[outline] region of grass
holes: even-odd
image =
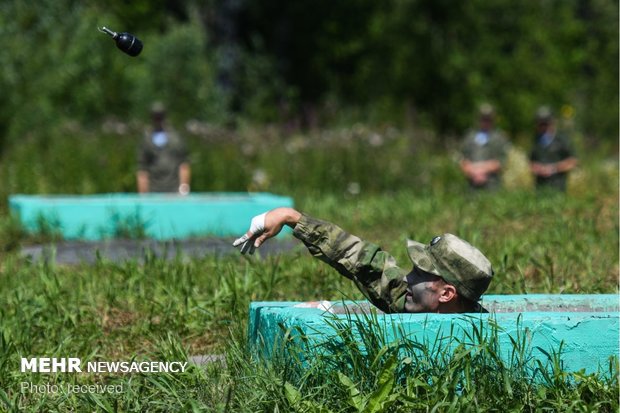
[[[263,300],[362,299],[355,287],[321,262],[312,259],[304,250],[262,259],[230,255],[166,261],[151,255],[143,264],[133,261],[117,263],[99,259],[94,265],[68,266],[28,261],[17,254],[20,245],[49,241],[55,234],[27,235],[6,212],[0,219],[0,411],[298,411],[313,412],[402,411],[618,411],[618,364],[611,363],[608,374],[594,375],[562,371],[551,354],[548,366],[529,365],[525,353],[508,366],[493,356],[498,350],[493,335],[471,341],[474,345],[457,345],[449,352],[404,340],[397,346],[382,341],[380,327],[371,323],[365,335],[371,355],[362,352],[357,342],[347,339],[346,325],[333,325],[345,344],[334,358],[315,357],[307,369],[299,369],[297,344],[292,341],[272,363],[257,359],[245,345],[249,302]],[[211,164],[195,166],[196,190],[243,189],[250,187],[293,195],[299,209],[340,224],[347,230],[380,244],[406,266],[405,238],[427,241],[439,233],[453,232],[471,241],[490,257],[497,274],[488,292],[498,294],[543,293],[618,293],[618,169],[598,155],[583,159],[581,169],[572,176],[569,194],[536,195],[519,166],[523,158],[513,154],[507,190],[490,194],[470,194],[450,156],[439,156],[426,147],[414,149],[412,138],[394,131],[379,131],[381,140],[364,128],[282,139],[267,132],[263,141],[249,132],[232,140],[211,138],[209,150],[195,152],[194,157]],[[85,171],[81,184],[77,171],[97,162],[99,151],[117,144],[129,149],[131,142],[102,143],[91,150],[70,136],[57,147],[40,148],[30,140],[21,148],[12,148],[2,160],[0,173],[7,183],[3,192],[98,192],[132,190],[131,152],[112,160],[96,173]],[[84,360],[184,360],[198,354],[225,354],[227,363],[193,368],[183,374],[142,375],[30,374],[19,372],[19,357],[50,356],[77,356]],[[106,383],[124,386],[121,394],[43,394],[19,392],[21,383]],[[78,144],[81,160],[61,156],[72,144]],[[269,183],[251,181],[256,168],[264,170]],[[38,168],[24,167],[30,155]],[[516,338],[514,351],[519,354],[522,344]],[[205,137],[193,137],[195,149]],[[100,143],[96,135],[85,140]],[[209,174],[219,177],[209,182]]]
[[[511,339],[511,346],[501,345],[497,337],[502,328],[491,320],[486,328],[481,320],[470,320],[462,330],[453,329],[449,340],[413,341],[401,330],[390,334],[398,339],[386,341],[386,330],[393,328],[372,315],[349,314],[346,318],[335,318],[327,321],[333,331],[325,333],[328,338],[322,343],[305,344],[303,337],[279,343],[271,362],[257,365],[263,375],[274,374],[284,385],[279,389],[273,389],[277,402],[264,400],[265,411],[277,410],[278,406],[285,406],[284,411],[340,411],[363,412],[396,411],[563,411],[576,410],[615,411],[618,366],[616,359],[602,375],[564,372],[560,367],[558,353],[549,354],[547,362],[533,361],[526,337],[519,330]],[[257,361],[245,358],[243,363],[255,370]],[[250,374],[249,384],[254,384]],[[241,364],[235,368],[243,369]]]

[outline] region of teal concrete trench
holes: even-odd
[[[213,193],[194,193],[184,196],[173,194],[150,194],[118,193],[87,195],[13,195],[9,197],[9,206],[12,214],[16,216],[26,231],[36,233],[44,227],[60,233],[64,239],[96,240],[117,237],[125,231],[142,230],[146,238],[162,240],[187,238],[201,236],[238,236],[246,232],[251,218],[261,213],[274,208],[284,206],[293,207],[293,201],[290,197],[280,196],[268,193],[239,193],[215,192]]]
[[[366,302],[253,302],[250,306],[248,338],[251,348],[262,357],[270,359],[286,337],[296,336],[303,337],[306,348],[316,348],[337,338],[333,324],[350,324],[354,330],[365,330],[359,324],[371,321],[380,327],[387,341],[412,340],[427,346],[454,346],[459,343],[468,341],[472,331],[476,329],[483,335],[497,334],[502,359],[508,363],[513,354],[514,341],[524,342],[528,359],[548,363],[551,355],[558,352],[564,371],[576,372],[583,369],[586,374],[609,371],[610,358],[617,360],[619,352],[619,311],[618,296],[613,294],[587,295],[535,295],[491,295],[484,297],[482,304],[489,310],[487,314],[382,314]]]

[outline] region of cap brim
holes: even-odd
[[[408,254],[414,266],[425,272],[433,274],[438,276],[442,276],[441,275],[434,263],[434,261],[429,253],[427,249],[427,245],[411,240],[407,240],[407,246]]]

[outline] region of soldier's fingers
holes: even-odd
[[[251,240],[248,240],[243,244],[241,248],[241,252],[242,254],[246,254],[253,244]]]
[[[270,232],[265,232],[263,233],[255,239],[254,244],[255,247],[257,248],[261,246],[266,240],[274,236],[275,235],[273,231],[268,231]]]
[[[252,255],[254,254],[256,248],[255,247],[254,243],[250,242],[249,243],[250,245],[249,250],[249,254]]]
[[[236,247],[245,242],[249,239],[250,236],[249,233],[247,233],[242,236],[234,241],[232,245],[235,247]]]
[[[257,238],[253,243],[255,248],[257,248],[261,246],[264,241],[268,238],[267,234],[263,234]]]

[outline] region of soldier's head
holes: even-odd
[[[151,117],[153,124],[157,127],[163,125],[166,117],[166,109],[164,104],[159,101],[155,101],[151,106]]]
[[[552,127],[554,119],[553,113],[548,106],[542,106],[537,109],[535,114],[535,118],[536,128],[538,133],[545,133],[548,129]]]
[[[486,131],[492,129],[495,119],[495,111],[492,105],[488,104],[489,103],[485,103],[479,106],[479,129]]]
[[[409,255],[414,265],[413,269],[406,277],[408,285],[405,301],[405,310],[412,313],[425,312],[434,312],[447,313],[476,311],[478,307],[478,301],[488,287],[493,276],[493,270],[490,262],[480,251],[464,240],[451,234],[446,234],[434,238],[428,245],[413,241],[409,241],[407,246]]]

